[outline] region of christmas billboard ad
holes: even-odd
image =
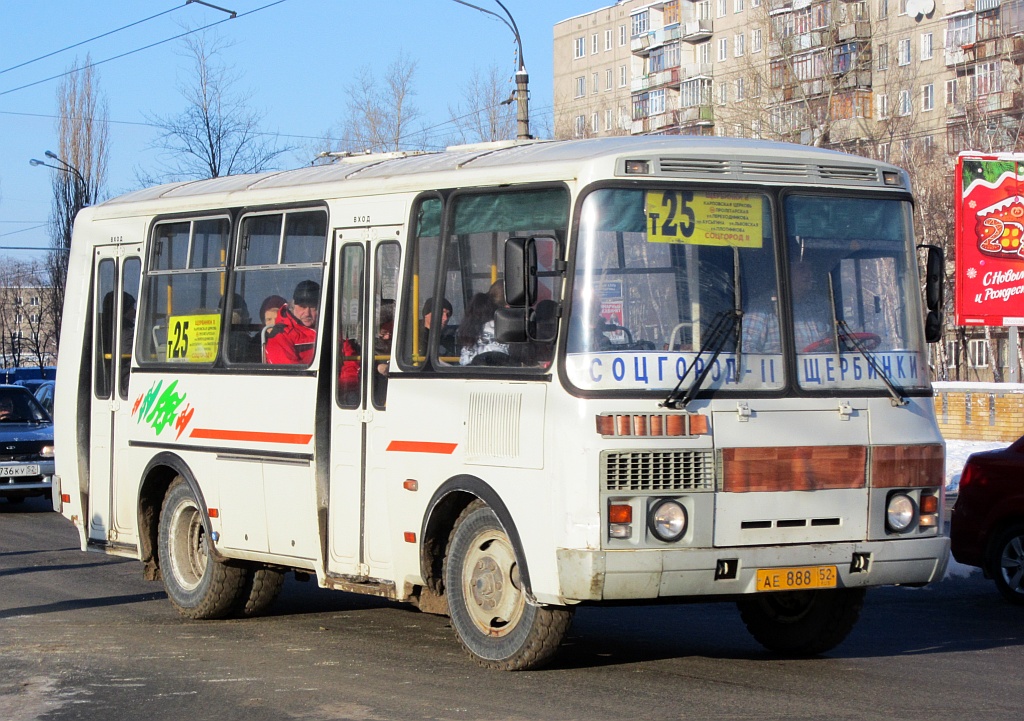
[[[956,196],[956,231],[955,306],[956,324],[963,326],[1024,326],[1024,154],[960,154],[955,176]]]

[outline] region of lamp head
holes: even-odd
[[[44,165],[46,164],[42,161],[35,159],[30,159],[29,163],[30,163],[31,166],[39,166]]]
[[[57,160],[61,160],[60,159],[56,154],[51,151],[48,150],[44,152],[44,155],[49,158]]]

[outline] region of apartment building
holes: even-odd
[[[555,137],[583,137],[629,133],[713,134],[772,138],[839,148],[901,162],[967,148],[1009,150],[1020,146],[1022,109],[1021,66],[1024,61],[1024,0],[668,0],[661,2],[624,1],[557,23],[554,30]]]

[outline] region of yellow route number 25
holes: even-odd
[[[754,248],[763,247],[763,197],[758,195],[677,190],[673,191],[647,191],[645,199],[648,242]]]
[[[194,315],[172,316],[169,320],[166,352],[168,361],[189,362],[211,362],[216,359],[220,332],[220,314],[198,314]]]

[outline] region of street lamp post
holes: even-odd
[[[507,14],[508,20],[496,13],[463,0],[452,0],[458,3],[498,18],[513,32],[518,48],[519,65],[516,74],[517,128],[517,139],[531,139],[529,124],[529,105],[528,83],[529,77],[525,65],[522,42],[521,37],[514,19],[510,12],[500,0],[493,0]]]

